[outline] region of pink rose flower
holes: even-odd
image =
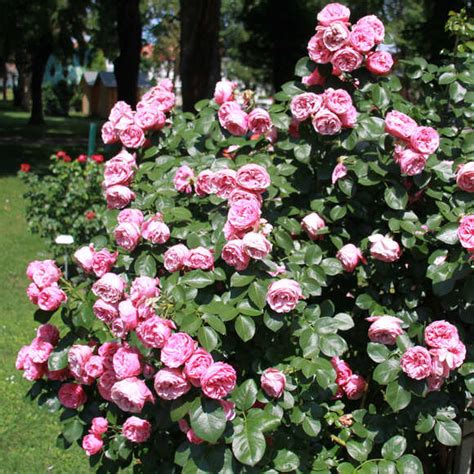
[[[349,36],[349,31],[346,25],[342,22],[337,21],[332,23],[321,31],[323,31],[323,42],[326,48],[331,51],[336,51],[342,47],[348,42]]]
[[[141,276],[143,277],[138,277],[133,280],[130,290],[130,296],[132,303],[136,306],[143,303],[147,300],[151,298],[156,298],[160,295],[159,284],[160,283],[158,278],[153,278],[145,276]]]
[[[106,162],[104,169],[104,179],[103,184],[106,188],[112,186],[117,185],[121,185],[128,186],[131,182],[134,174],[134,170],[130,164],[120,159],[114,158]]]
[[[209,249],[202,247],[197,247],[189,250],[185,262],[186,267],[192,270],[196,269],[207,270],[214,270],[214,258],[213,251]]]
[[[214,399],[221,399],[226,397],[229,393],[233,391],[236,385],[236,373],[233,367],[227,363],[217,362],[209,366],[201,377],[201,388],[205,396]]]
[[[303,229],[311,240],[320,240],[323,236],[318,234],[318,231],[326,226],[324,221],[317,213],[313,212],[303,218],[301,224]]]
[[[332,55],[332,51],[329,50],[324,43],[323,38],[323,31],[318,31],[315,35],[311,37],[308,43],[307,48],[308,54],[311,60],[317,63],[321,64],[325,64],[330,62]]]
[[[272,249],[272,245],[263,234],[255,232],[249,232],[244,236],[242,240],[244,252],[252,258],[258,260],[262,260],[270,253]]]
[[[286,272],[286,268],[284,264],[279,264],[281,265],[276,265],[275,269],[272,271],[267,271],[267,272],[270,276],[275,277],[281,274],[287,273]]]
[[[146,420],[133,416],[128,418],[127,419],[122,428],[122,433],[126,439],[135,443],[142,443],[148,440],[151,434],[152,428],[151,423]]]
[[[222,259],[230,266],[234,267],[238,271],[242,271],[246,269],[249,265],[250,259],[249,255],[244,251],[244,247],[242,239],[234,239],[228,241],[224,246],[222,250],[221,255]]]
[[[308,86],[324,86],[324,85],[326,81],[325,77],[320,74],[318,68],[315,68],[313,72],[309,75],[302,78],[302,83]]]
[[[373,15],[369,15],[363,17],[358,20],[356,24],[357,26],[366,25],[370,26],[373,29],[375,41],[377,44],[382,42],[384,40],[385,32],[384,24],[377,16]]]
[[[302,290],[298,282],[290,279],[284,279],[273,282],[269,287],[266,296],[266,300],[272,310],[278,313],[287,313],[293,310],[296,306],[299,300],[303,298]]]
[[[139,339],[146,347],[155,348],[162,348],[170,337],[175,326],[173,322],[169,320],[163,319],[155,315],[148,319],[140,323],[137,327],[136,332]]]
[[[165,400],[173,400],[177,399],[186,393],[191,389],[191,385],[183,374],[181,370],[176,368],[166,368],[158,371],[155,376],[154,381],[154,388],[159,397]]]
[[[171,87],[170,89],[168,85],[165,86],[161,85],[163,81],[161,81],[158,85],[152,88],[143,95],[141,99],[141,103],[148,103],[152,108],[156,108],[164,113],[171,111],[175,104],[176,99]]]
[[[57,266],[54,260],[45,260],[43,261],[33,261],[28,265],[26,273],[29,279],[33,281],[40,289],[51,286],[58,281],[61,276],[61,270]]]
[[[142,226],[142,235],[144,239],[149,241],[155,244],[163,244],[170,239],[170,232],[169,228],[162,220],[161,214],[157,214],[144,222]]]
[[[93,259],[95,251],[92,243],[87,246],[82,247],[75,251],[73,256],[74,260],[78,263],[85,272],[90,273],[92,270]]]
[[[100,436],[106,433],[108,429],[108,422],[106,418],[102,417],[96,417],[92,419],[92,422],[91,427],[89,431],[91,434],[95,434],[96,436]]]
[[[163,128],[166,122],[166,117],[163,111],[153,108],[150,104],[146,103],[139,102],[137,105],[137,111],[134,118],[136,125],[145,131],[148,130],[159,130]]]
[[[457,344],[449,348],[433,348],[429,351],[432,358],[432,374],[445,377],[449,377],[449,372],[461,366],[465,359],[466,355],[466,346],[459,340]]]
[[[24,366],[23,368],[24,372],[23,376],[26,380],[30,381],[34,381],[39,380],[46,374],[47,370],[47,365],[44,363],[36,363],[32,361],[28,356],[24,362]]]
[[[242,199],[235,203],[230,209],[228,215],[228,221],[232,226],[232,227],[238,231],[247,231],[254,227],[259,221],[261,214],[260,206],[253,200],[248,200]]]
[[[58,328],[51,324],[47,323],[39,326],[36,333],[37,337],[55,346],[56,346],[59,340],[60,333]]]
[[[36,284],[32,283],[27,287],[27,288],[26,292],[29,299],[32,303],[36,305],[38,302],[38,297],[41,291]]]
[[[239,187],[233,189],[228,197],[228,201],[227,202],[230,207],[234,205],[238,201],[242,199],[253,200],[260,206],[262,205],[262,198],[259,193],[255,193]]]
[[[222,127],[225,127],[225,124],[228,117],[233,110],[241,110],[241,108],[239,104],[235,101],[227,101],[224,103],[220,105],[218,112],[218,119]]]
[[[424,154],[431,154],[435,152],[438,148],[440,142],[439,135],[436,130],[430,127],[417,127],[414,131],[410,138],[410,143],[414,150]]]
[[[120,130],[118,134],[120,140],[125,147],[130,148],[134,148],[134,149],[142,147],[144,144],[146,139],[143,130],[138,125],[132,124],[122,130]]]
[[[336,89],[328,88],[324,93],[324,105],[332,112],[338,115],[346,113],[353,106],[352,99],[348,92],[342,89]]]
[[[336,52],[332,58],[331,61],[334,67],[343,72],[351,72],[359,68],[362,64],[363,60],[363,56],[359,52],[354,49],[350,47],[344,47]]]
[[[395,162],[399,164],[400,168],[402,174],[406,174],[408,176],[413,176],[419,174],[424,170],[428,156],[424,154],[418,153],[409,148],[404,148],[398,145],[395,147],[394,158]]]
[[[248,127],[253,134],[265,134],[271,130],[272,126],[272,121],[268,112],[261,108],[256,108],[250,112],[248,116]]]
[[[338,116],[327,109],[322,107],[317,114],[313,117],[312,122],[313,127],[316,132],[322,135],[334,135],[338,134],[341,130],[342,124]]]
[[[88,385],[92,383],[94,379],[89,375],[87,373],[85,368],[87,363],[92,356],[93,352],[92,348],[86,345],[76,344],[71,347],[68,353],[68,366],[71,373],[78,381],[84,384]]]
[[[131,115],[132,114],[132,110],[130,106],[126,102],[122,101],[117,101],[114,105],[111,110],[108,118],[111,123],[115,126],[123,116]]]
[[[433,348],[454,348],[459,342],[459,335],[456,327],[450,323],[444,320],[436,321],[430,324],[425,328],[424,337],[425,344]]]
[[[54,348],[52,344],[42,339],[43,338],[35,337],[32,341],[29,347],[28,355],[32,362],[37,363],[43,363],[47,361]]]
[[[286,384],[286,378],[284,373],[277,369],[273,368],[267,368],[262,374],[260,379],[262,390],[269,396],[275,398],[280,398],[284,391]]]
[[[323,98],[322,94],[307,93],[303,93],[293,97],[290,104],[290,107],[293,117],[300,122],[305,120],[316,113],[321,107],[323,102]]]
[[[403,329],[401,328],[402,320],[392,316],[384,315],[386,316],[373,316],[365,319],[372,323],[369,328],[368,333],[370,341],[387,345],[394,345],[398,336],[404,333]]]
[[[58,392],[58,397],[60,402],[64,407],[72,409],[76,409],[81,406],[84,405],[87,400],[87,396],[82,386],[78,384],[72,383],[66,383],[61,386]]]
[[[181,366],[189,359],[196,349],[197,344],[193,340],[188,334],[182,332],[178,332],[171,335],[166,342],[161,352],[160,359],[167,367],[176,368]]]
[[[372,27],[367,23],[353,25],[349,40],[354,49],[362,53],[366,53],[370,51],[376,44],[375,39],[375,33]]]
[[[105,400],[112,401],[111,393],[113,385],[117,382],[117,380],[113,371],[114,370],[106,370],[100,378],[98,379],[97,386],[100,396]]]
[[[227,200],[232,190],[237,187],[237,174],[235,170],[225,168],[217,171],[214,175],[212,179],[212,183],[216,190],[217,196]]]
[[[221,124],[227,131],[233,135],[237,136],[241,136],[246,134],[248,130],[249,126],[248,121],[248,114],[242,110],[238,104],[230,109],[228,115],[227,113],[223,126],[221,122]],[[233,104],[235,102],[229,102],[223,105],[229,104]]]
[[[320,24],[324,26],[327,26],[336,21],[348,22],[350,17],[350,9],[343,5],[338,3],[330,3],[325,6],[317,15],[317,19]]]
[[[112,341],[108,341],[101,345],[98,350],[98,354],[103,358],[103,365],[106,370],[113,370],[113,356],[121,346],[121,344],[117,342]]]
[[[213,358],[208,352],[201,348],[198,348],[189,358],[186,362],[184,368],[183,373],[193,386],[198,387],[200,386],[200,378],[206,371],[214,362]]]
[[[86,453],[87,456],[92,456],[98,453],[102,450],[103,446],[103,442],[101,438],[94,434],[87,434],[82,441],[82,447]]]
[[[226,102],[233,100],[234,92],[236,87],[236,83],[231,81],[226,80],[222,80],[217,82],[215,87],[214,94],[214,100],[217,104],[221,105]]]
[[[369,53],[366,59],[366,68],[372,73],[378,75],[384,75],[388,74],[391,70],[394,63],[392,55],[386,51],[378,51]]]
[[[361,376],[357,374],[351,375],[346,383],[343,387],[344,392],[350,400],[357,400],[361,398],[366,390],[367,386],[365,379]]]
[[[336,373],[336,383],[341,387],[345,385],[349,381],[353,374],[351,369],[349,365],[343,360],[338,357],[334,357],[331,359],[331,363]]]
[[[120,347],[113,357],[113,368],[117,379],[121,380],[140,375],[142,368],[142,363],[140,351],[136,348],[132,347]]]
[[[401,254],[401,250],[399,244],[391,238],[384,236],[380,234],[375,234],[368,237],[368,239],[371,243],[370,251],[371,255],[374,259],[379,260],[385,262],[392,262],[396,261],[400,258]]]
[[[340,179],[344,178],[348,173],[347,167],[342,163],[338,163],[333,170],[331,178],[332,184],[334,184]]]
[[[210,170],[205,170],[200,172],[196,178],[195,189],[196,194],[201,197],[211,194],[215,194],[216,190],[214,183],[214,173]]]
[[[401,368],[409,377],[418,380],[426,379],[431,373],[431,365],[432,363],[430,354],[426,348],[419,346],[415,346],[408,349],[403,355],[400,361]]]
[[[413,134],[417,127],[416,121],[405,114],[395,110],[393,110],[386,115],[385,120],[385,130],[391,135],[397,138],[404,140],[408,140]]]
[[[340,115],[339,118],[343,127],[350,128],[356,127],[355,126],[357,122],[358,114],[358,113],[355,107],[353,106],[351,107],[350,107],[348,111]]]
[[[256,164],[248,164],[243,166],[238,170],[236,178],[238,185],[246,190],[251,191],[257,193],[263,193],[267,189],[271,182],[270,176],[264,167]]]
[[[470,214],[472,215],[467,215],[462,218],[459,224],[457,232],[458,237],[462,247],[466,248],[470,252],[474,252],[474,214]]]
[[[108,303],[116,303],[120,301],[123,295],[125,287],[125,283],[121,277],[113,273],[107,273],[94,283],[92,287],[92,291],[94,294]]]
[[[101,299],[98,299],[93,306],[93,311],[96,317],[103,322],[107,324],[111,324],[113,320],[118,317],[118,305],[115,303],[108,303]]]
[[[337,252],[336,257],[341,263],[345,271],[349,272],[353,272],[359,263],[361,262],[365,264],[366,261],[362,254],[361,250],[353,244],[346,244]]]
[[[50,286],[42,289],[38,295],[37,304],[40,309],[44,311],[56,311],[63,302],[67,301],[67,296],[64,291],[60,289],[57,285],[53,286]]]
[[[132,153],[128,152],[124,147],[119,153],[112,158],[113,160],[120,161],[127,163],[130,167],[135,168],[137,167],[136,158],[136,153]]]
[[[131,377],[114,383],[111,390],[111,399],[120,409],[126,412],[137,413],[142,412],[144,406],[147,401],[152,403],[154,402],[154,398],[151,392],[143,381],[135,377]]]
[[[119,140],[117,132],[113,123],[109,121],[106,121],[102,127],[101,132],[101,137],[104,144],[112,144],[118,142]]]
[[[95,379],[100,377],[103,374],[104,370],[102,359],[101,357],[96,355],[92,355],[84,365],[84,371],[87,376]]]
[[[444,383],[445,379],[446,378],[438,376],[431,374],[426,380],[429,392],[435,391],[439,391]]]
[[[121,185],[113,185],[115,186],[108,187],[105,192],[106,196],[107,206],[110,209],[121,209],[125,207],[131,203],[135,198],[135,193],[125,186]]]
[[[192,169],[186,165],[182,165],[184,166],[179,167],[175,174],[173,181],[175,188],[178,192],[187,193],[192,193],[192,183],[194,179],[194,173]]]
[[[124,209],[120,211],[118,215],[117,220],[119,224],[126,223],[131,223],[136,225],[140,230],[142,223],[143,225],[144,217],[142,211],[138,209],[132,209]]]
[[[474,192],[474,161],[471,161],[462,165],[457,169],[456,176],[456,180],[458,187],[464,191],[472,193]]]
[[[183,269],[189,253],[189,249],[185,245],[181,244],[177,244],[169,248],[164,254],[164,266],[166,270],[170,272],[174,272],[179,271]]]
[[[118,225],[114,230],[114,237],[118,246],[129,252],[133,251],[139,243],[141,238],[141,233],[140,229],[136,224],[129,222],[123,222]]]
[[[108,249],[104,248],[97,252],[94,252],[93,256],[92,265],[92,270],[97,277],[99,278],[110,271],[116,262],[118,254],[118,252],[111,253]]]

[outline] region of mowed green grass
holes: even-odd
[[[60,431],[57,413],[49,413],[39,408],[36,403],[25,398],[25,394],[31,385],[15,368],[16,353],[21,346],[29,343],[34,336],[38,323],[33,320],[34,307],[27,299],[25,292],[28,281],[25,275],[26,266],[30,260],[49,258],[47,250],[39,237],[30,235],[26,225],[22,195],[25,189],[20,180],[14,176],[0,177],[0,362],[0,473],[14,473],[27,474],[52,472],[63,473],[83,473],[92,472],[88,465],[87,458],[80,447],[75,445],[66,451],[56,447],[56,438]]]

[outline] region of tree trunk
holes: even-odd
[[[46,65],[49,57],[52,52],[52,45],[48,40],[44,39],[38,42],[38,48],[34,51],[33,56],[31,74],[31,103],[32,101],[31,113],[29,123],[32,124],[43,124],[44,122],[42,96],[42,86]]]
[[[142,27],[139,8],[139,0],[116,0],[117,16],[117,30],[120,53],[114,62],[114,71],[117,83],[118,100],[124,101],[133,107],[135,107],[137,100],[137,89],[139,70],[141,47],[141,41]]]
[[[18,73],[17,84],[13,87],[14,99],[14,106],[22,109],[26,111],[30,111],[30,100],[31,96],[30,92],[31,76],[30,78],[31,64],[29,59],[29,55],[21,51],[17,51],[15,58],[15,62]]]
[[[181,32],[180,73],[182,84],[183,111],[192,111],[194,105],[198,100],[212,96],[215,84],[220,78],[220,63],[218,37],[219,33],[220,0],[180,0]]]

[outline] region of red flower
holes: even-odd
[[[63,157],[67,156],[66,152],[65,152],[61,150],[56,153],[56,157],[60,159],[65,158]]]
[[[93,211],[87,211],[85,214],[86,219],[88,220],[92,220],[96,217],[96,213]]]
[[[64,158],[63,156],[63,161],[66,163],[68,163],[72,161],[72,159],[69,155],[65,154]]]
[[[23,172],[27,173],[28,172],[31,170],[31,165],[27,163],[22,163],[20,166],[20,171]]]
[[[91,159],[97,163],[103,163],[104,161],[104,156],[100,154],[95,154],[91,156]]]
[[[80,162],[81,163],[86,163],[87,161],[87,155],[83,154],[81,154],[77,157],[76,161]]]

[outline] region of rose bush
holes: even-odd
[[[120,186],[119,198],[110,200],[107,223],[115,248],[85,245],[75,254],[81,272],[67,282],[51,262],[32,265],[29,277],[68,296],[59,312],[38,310],[34,317],[43,324],[33,342],[19,351],[17,366],[34,385],[29,394],[52,411],[62,409],[63,430],[57,441],[66,447],[78,440],[92,463],[109,472],[133,463],[136,472],[393,472],[404,473],[448,471],[446,450],[461,443],[460,421],[467,417],[474,370],[471,356],[473,282],[471,257],[474,227],[469,166],[457,183],[456,169],[470,165],[474,136],[466,124],[472,116],[467,91],[473,77],[454,66],[448,69],[465,94],[445,94],[438,107],[428,96],[415,107],[401,95],[401,81],[395,76],[372,76],[370,67],[332,72],[341,61],[369,61],[383,37],[383,25],[374,17],[364,17],[349,30],[350,9],[333,3],[319,13],[316,46],[329,65],[316,64],[304,57],[295,68],[301,80],[285,84],[268,112],[255,108],[251,93],[241,93],[233,82],[218,83],[214,100],[196,103],[196,114],[171,112],[174,94],[167,84],[160,84],[147,93],[145,103],[134,111],[119,102],[104,129],[104,139],[136,145],[112,159],[132,164],[114,163],[120,185],[105,175],[105,188]],[[423,166],[413,174],[393,156],[397,146],[423,155]],[[156,130],[135,119],[141,107],[168,114]],[[444,73],[425,65],[435,81],[444,83]],[[341,115],[352,108],[351,126],[342,127]],[[470,68],[470,58],[463,57],[462,68]],[[103,255],[94,267],[97,252]]]

